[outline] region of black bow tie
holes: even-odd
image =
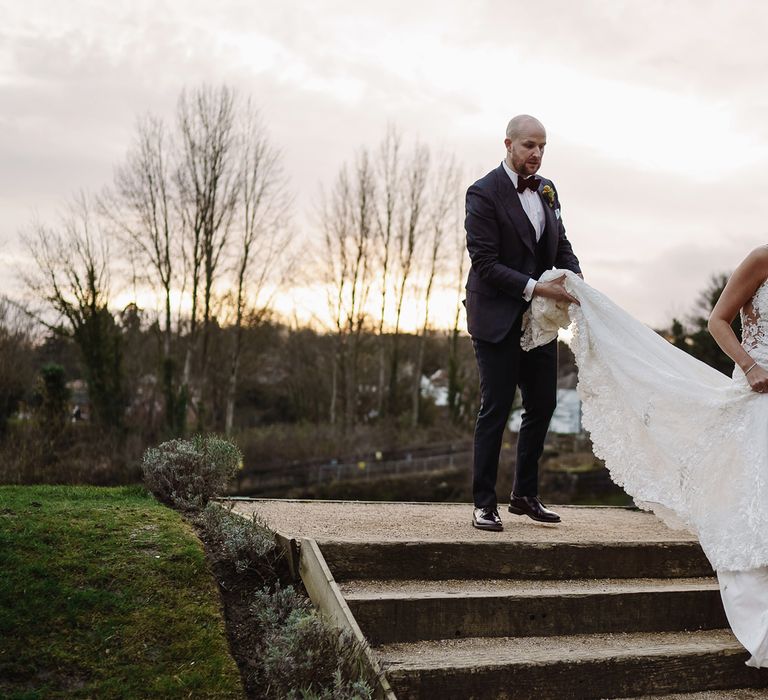
[[[526,188],[534,191],[538,191],[539,181],[535,176],[531,176],[527,178],[518,177],[517,192],[522,194]]]

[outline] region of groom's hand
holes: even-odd
[[[537,282],[533,292],[533,296],[541,296],[552,299],[556,301],[564,301],[579,305],[579,301],[566,290],[564,283],[565,275],[549,282]]]

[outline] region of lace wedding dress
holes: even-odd
[[[572,350],[577,361],[584,427],[589,431],[596,455],[604,460],[613,480],[625,489],[639,507],[652,511],[672,527],[689,529],[697,536],[718,577],[726,614],[736,637],[752,655],[749,666],[768,666],[768,396],[751,391],[744,373],[737,366],[731,379],[678,349],[609,300],[570,271],[552,270],[541,276],[544,281],[566,274],[565,286],[581,306],[535,297],[525,318],[521,346],[526,350],[553,340],[559,328],[573,324]],[[768,280],[762,284],[742,314],[744,347],[757,362],[768,368]]]

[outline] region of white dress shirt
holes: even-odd
[[[544,230],[545,224],[545,214],[542,201],[538,193],[526,188],[522,193],[518,192],[522,206],[532,225],[534,230],[537,242],[539,241]],[[527,301],[531,301],[536,283],[536,279],[530,278],[523,292],[523,298]],[[517,189],[518,181],[518,174],[510,168],[505,159],[502,164],[514,187]]]

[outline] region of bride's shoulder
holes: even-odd
[[[737,285],[753,291],[768,279],[768,246],[759,246],[751,251],[739,264],[734,271],[728,283],[732,286]]]
[[[766,245],[762,245],[755,248],[745,257],[740,266],[755,267],[760,267],[764,266],[768,267],[768,244]]]

